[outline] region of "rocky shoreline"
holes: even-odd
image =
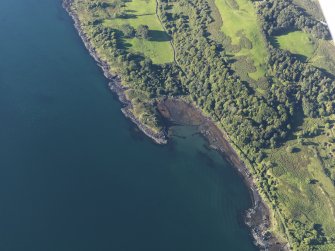
[[[158,104],[158,108],[163,117],[177,124],[188,125],[193,125],[197,126],[199,131],[205,138],[210,146],[221,153],[238,171],[238,172],[243,178],[251,194],[253,207],[246,211],[244,217],[245,223],[251,231],[252,236],[254,240],[254,244],[261,250],[272,250],[270,251],[288,250],[285,243],[279,242],[276,237],[269,233],[269,229],[271,225],[270,218],[270,210],[264,202],[259,194],[251,174],[246,166],[237,154],[229,142],[228,137],[215,124],[212,120],[203,115],[201,111],[185,101],[178,99],[169,100],[165,100]]]
[[[122,86],[121,82],[121,78],[116,74],[112,74],[109,66],[107,63],[100,59],[94,47],[90,43],[89,39],[81,28],[79,19],[76,13],[71,10],[71,6],[72,0],[63,0],[62,6],[68,13],[74,21],[74,25],[86,48],[102,70],[106,78],[110,81],[108,85],[111,90],[118,95],[120,101],[124,106],[121,110],[124,115],[137,125],[137,126],[141,131],[158,144],[167,144],[167,134],[166,130],[162,130],[161,132],[157,133],[153,132],[150,128],[141,123],[134,115],[131,110],[132,110],[132,104],[127,98],[125,94],[126,87]]]
[[[181,124],[188,124],[197,123],[199,130],[208,141],[210,146],[220,152],[238,171],[243,177],[251,193],[251,197],[253,201],[253,207],[248,210],[245,215],[245,223],[250,229],[256,246],[263,250],[287,250],[284,244],[278,242],[277,239],[268,232],[270,225],[270,213],[269,209],[262,200],[253,181],[252,177],[248,169],[240,159],[228,140],[227,135],[224,135],[211,120],[203,115],[202,112],[187,102],[177,99],[168,99],[156,104],[160,113],[165,119],[174,121]],[[139,129],[158,144],[166,144],[168,141],[168,136],[167,128],[156,134],[149,128],[143,124],[136,118],[132,112],[132,105],[125,95],[126,87],[122,86],[121,79],[117,74],[111,74],[109,65],[100,59],[94,47],[90,44],[89,40],[83,30],[81,29],[78,17],[71,9],[72,0],[63,0],[63,7],[73,19],[74,25],[86,48],[102,70],[106,78],[110,81],[108,85],[111,90],[116,93],[120,101],[125,106],[121,109],[123,114],[136,124]]]

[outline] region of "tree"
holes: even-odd
[[[133,38],[135,35],[135,29],[131,26],[129,24],[125,24],[121,26],[121,29],[120,29],[123,34],[125,38]]]
[[[139,38],[144,39],[148,39],[149,35],[149,27],[146,25],[139,25],[136,32],[136,37]]]

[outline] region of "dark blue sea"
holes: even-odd
[[[208,150],[205,140],[190,127],[174,127],[174,136],[166,147],[157,145],[143,135],[120,111],[121,105],[107,87],[108,82],[84,47],[74,27],[71,19],[63,9],[60,0],[1,0],[0,5],[0,251],[7,251],[250,251],[254,250],[249,233],[242,220],[243,212],[252,205],[249,193],[238,173],[214,151]]]

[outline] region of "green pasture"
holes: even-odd
[[[234,55],[238,57],[241,56],[245,56],[249,57],[254,60],[254,65],[257,69],[256,72],[249,73],[250,77],[256,80],[265,75],[265,68],[267,54],[266,45],[264,41],[260,30],[259,23],[257,19],[256,11],[251,1],[245,0],[215,0],[215,3],[220,12],[223,23],[222,28],[223,33],[231,38],[232,44],[236,45],[240,44],[242,33],[252,44],[252,48],[248,49],[247,48],[243,48]]]
[[[281,49],[286,50],[294,54],[300,55],[305,57],[308,58],[312,57],[314,53],[316,48],[315,49],[316,46],[313,40],[309,34],[301,31],[295,31],[285,34],[281,35],[274,38],[274,42],[276,46],[277,46]]]
[[[168,63],[173,61],[173,49],[169,41],[169,37],[164,30],[156,14],[156,0],[133,0],[125,3],[124,11],[128,16],[125,18],[119,18],[105,19],[103,22],[104,25],[110,27],[117,28],[125,24],[133,26],[136,30],[139,25],[148,25],[150,32],[150,40],[134,38],[130,39],[125,39],[125,46],[129,48],[130,51],[142,53],[153,61],[153,63],[160,64]]]

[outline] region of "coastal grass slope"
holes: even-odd
[[[293,0],[294,3],[305,10],[306,10],[307,13],[314,17],[318,20],[322,20],[323,21],[325,20],[320,5],[319,0]]]
[[[332,41],[320,40],[318,40],[317,45],[317,47],[313,56],[309,61],[309,62],[317,67],[324,69],[328,72],[334,75],[335,75],[335,47]]]
[[[278,197],[278,202],[274,206],[278,207],[281,213],[287,220],[288,224],[302,224],[298,227],[307,230],[299,232],[302,236],[294,236],[298,239],[309,237],[318,239],[320,250],[334,250],[335,244],[325,244],[326,240],[324,236],[335,237],[335,187],[332,180],[335,175],[335,171],[332,167],[334,164],[333,160],[335,157],[335,145],[334,141],[335,135],[334,118],[333,116],[325,120],[321,119],[305,118],[303,124],[298,127],[293,138],[277,149],[267,151],[267,156],[264,161],[269,165],[268,175],[274,178],[276,182],[276,193]],[[306,229],[314,229],[315,233],[309,231]],[[277,231],[282,232],[277,225]],[[322,249],[320,243],[324,243]]]

